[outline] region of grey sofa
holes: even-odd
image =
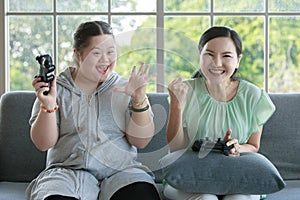
[[[28,122],[35,97],[34,93],[30,91],[18,91],[6,93],[1,96],[0,111],[0,200],[18,200],[25,199],[24,193],[28,184],[45,166],[46,153],[38,151],[34,146],[30,139],[29,132],[30,128]],[[269,94],[278,109],[264,127],[260,152],[268,158],[277,168],[287,184],[283,190],[272,194],[267,195],[267,200],[300,200],[300,94]],[[154,171],[159,188],[162,188],[162,174],[158,160],[168,152],[166,143],[165,132],[168,115],[168,95],[163,93],[150,94],[148,96],[154,112],[156,128],[156,133],[150,144],[144,149],[139,151],[138,159],[149,167]]]

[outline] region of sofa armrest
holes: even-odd
[[[272,100],[276,107],[276,111],[267,122],[264,126],[261,141],[260,153],[264,155],[275,165],[282,176],[286,180],[300,180],[300,155],[299,157],[300,148],[300,94],[269,94]]]
[[[6,93],[1,96],[0,107],[0,181],[23,182],[28,182],[35,178],[40,171],[45,168],[46,158],[46,153],[37,150],[31,141],[30,136],[30,129],[29,120],[31,113],[32,106],[36,97],[34,92],[28,91],[16,91]]]

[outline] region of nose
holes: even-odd
[[[101,56],[100,56],[98,61],[100,62],[101,61],[102,62],[109,61],[108,55],[107,55],[104,53],[102,53]]]
[[[221,56],[216,56],[213,58],[214,66],[217,67],[221,67],[222,65],[222,60]]]

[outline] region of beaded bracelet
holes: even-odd
[[[147,106],[143,108],[139,109],[132,107],[131,108],[132,111],[135,112],[143,112],[149,109],[149,105],[147,103]]]
[[[47,109],[42,103],[40,106],[40,109],[44,112],[48,113],[52,113],[58,110],[59,106],[58,107],[57,103],[53,109]]]
[[[132,104],[137,107],[143,105],[143,103],[147,100],[147,96],[145,96],[145,98],[140,102],[136,102],[132,101]]]

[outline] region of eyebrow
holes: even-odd
[[[233,54],[235,53],[230,51],[226,51],[221,53],[224,55],[225,54]],[[214,51],[207,49],[205,50],[208,52],[214,53]]]
[[[91,48],[93,49],[91,50],[98,49],[96,50],[101,50],[103,49],[97,46],[95,46]],[[115,50],[115,46],[110,46],[106,49],[109,49],[114,48]]]

